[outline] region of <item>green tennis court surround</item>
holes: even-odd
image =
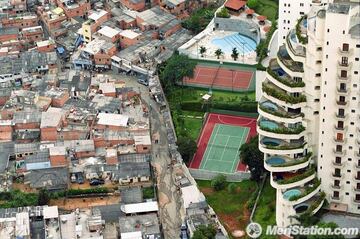
[[[207,145],[205,153],[201,162],[200,168],[206,170],[213,171],[221,173],[231,173],[235,172],[239,163],[239,150],[242,144],[246,143],[250,129],[251,128],[246,127],[234,126],[222,124],[216,124],[212,132],[211,137]]]

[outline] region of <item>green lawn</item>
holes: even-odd
[[[241,181],[243,182],[234,183],[237,187],[236,191],[232,193],[228,192],[227,187],[223,190],[219,191],[213,191],[211,187],[211,181],[197,180],[198,187],[204,194],[208,203],[215,211],[226,228],[229,229],[228,225],[229,226],[244,229],[247,225],[250,213],[247,209],[247,203],[253,192],[255,192],[257,187],[256,182],[248,180]]]
[[[196,141],[200,133],[202,126],[202,119],[200,119],[184,117],[184,130],[186,130],[191,138]]]
[[[254,9],[256,12],[257,13],[267,16],[268,19],[272,21],[277,19],[278,7],[278,1],[274,0],[258,0],[258,6]]]
[[[275,215],[276,199],[276,189],[272,188],[269,182],[269,180],[268,179],[265,183],[263,190],[260,196],[258,204],[253,220],[258,223],[262,225],[263,231],[266,230],[267,225],[275,225],[276,223]],[[264,235],[260,238],[265,239],[274,239],[277,237],[273,236],[268,236]]]

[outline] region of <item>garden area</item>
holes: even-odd
[[[266,16],[270,21],[275,21],[278,17],[278,0],[248,0],[247,4],[249,8],[250,8],[254,9],[256,13]]]
[[[218,216],[220,220],[224,226],[230,233],[235,230],[244,230],[249,221],[250,216],[251,212],[248,208],[248,204],[251,199],[253,194],[257,192],[257,183],[249,180],[245,180],[241,182],[233,183],[224,183],[224,185],[218,188],[214,187],[213,181],[196,180],[200,190],[206,197],[208,203],[214,210]]]

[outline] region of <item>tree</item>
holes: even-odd
[[[38,200],[38,205],[48,205],[49,201],[50,201],[50,197],[49,193],[47,189],[44,188],[39,191]]]
[[[195,141],[188,137],[180,136],[177,141],[178,149],[178,150],[182,157],[185,163],[189,163],[195,153],[197,149],[197,145]]]
[[[199,225],[195,231],[194,230],[194,234],[192,238],[193,239],[214,239],[216,235],[216,230],[214,226],[212,225],[204,226],[206,225]]]
[[[231,56],[234,60],[235,62],[237,60],[239,56],[239,51],[238,53],[237,48],[234,47],[232,50],[232,52]]]
[[[217,58],[218,60],[222,54],[223,56],[223,52],[220,48],[215,51],[215,55]]]
[[[226,184],[226,177],[224,176],[225,175],[219,174],[211,180],[211,187],[215,189],[213,190],[219,191],[225,188]]]
[[[230,15],[227,9],[228,8],[223,7],[216,15],[217,17],[222,18],[230,18]]]
[[[200,49],[201,58],[202,57],[204,57],[204,53],[205,54],[207,50],[205,46],[201,46]]]
[[[259,4],[257,0],[248,0],[247,3],[247,5],[249,8],[256,9],[256,8],[258,5]]]
[[[165,65],[160,72],[160,79],[162,84],[165,89],[165,91],[171,91],[172,87],[176,84],[182,83],[185,76],[186,77],[192,77],[193,75],[194,69],[196,65],[196,62],[191,60],[188,56],[184,55],[176,54],[176,52],[173,56],[168,59]]]
[[[258,136],[251,138],[249,142],[247,143],[242,145],[240,149],[240,157],[241,161],[247,165],[248,165],[251,175],[252,180],[259,181],[264,172],[263,159],[263,154],[258,148]]]

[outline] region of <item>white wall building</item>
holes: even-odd
[[[275,59],[270,61],[263,87],[263,95],[259,103],[258,131],[259,135],[259,149],[265,154],[264,163],[265,168],[271,172],[270,184],[277,190],[276,222],[278,226],[286,227],[297,222],[295,218],[306,213],[310,215],[314,214],[322,207],[325,198],[329,201],[331,209],[349,213],[360,214],[360,126],[359,108],[360,66],[359,62],[360,54],[360,9],[359,0],[353,0],[336,3],[324,4],[313,2],[311,8],[297,25],[297,20],[287,33]]]

